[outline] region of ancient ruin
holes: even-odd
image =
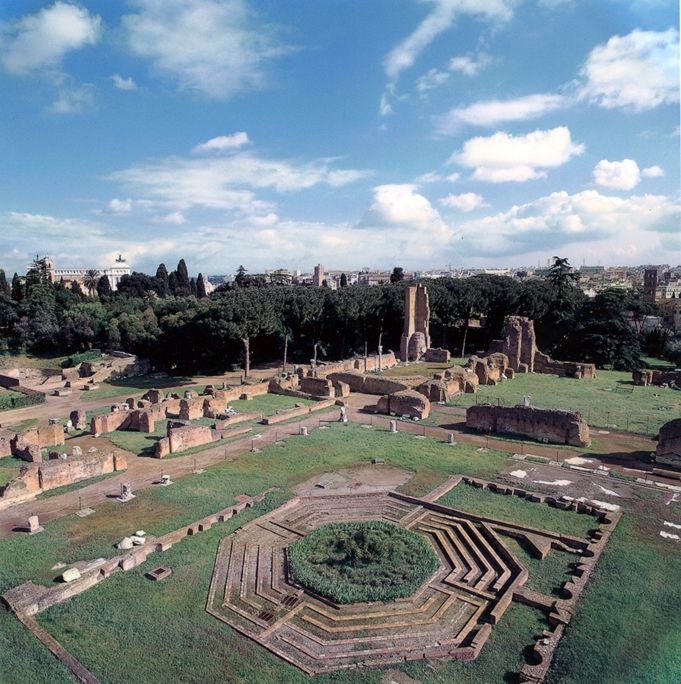
[[[572,378],[594,378],[596,374],[595,364],[561,361],[553,360],[547,355],[539,351],[537,347],[533,321],[525,317],[517,316],[508,316],[505,321],[501,339],[493,340],[490,344],[488,351],[483,358],[499,353],[504,354],[508,359],[508,367],[515,372],[526,373],[534,372]]]
[[[640,369],[632,372],[632,378],[635,385],[640,386],[665,386],[681,388],[681,369],[660,370],[648,369]]]
[[[451,354],[447,349],[431,348],[429,329],[430,312],[427,289],[424,285],[419,285],[407,287],[405,291],[404,323],[400,346],[400,359],[404,362],[410,362],[422,360],[433,362],[449,362]]]
[[[584,447],[590,446],[591,442],[588,426],[579,412],[544,409],[527,406],[506,407],[487,404],[478,404],[468,408],[466,412],[466,426],[486,434],[508,434],[528,437],[543,442]]]
[[[659,431],[658,440],[655,455],[655,461],[659,464],[677,469],[681,469],[681,418],[666,422]]]
[[[29,464],[21,468],[18,475],[8,482],[4,487],[0,487],[0,506],[6,503],[20,501],[32,498],[46,491],[105,474],[125,470],[127,466],[127,460],[125,454],[121,452],[111,453],[90,452],[82,453],[74,447],[73,455],[58,454],[56,458]]]
[[[407,417],[420,420],[427,418],[430,414],[430,400],[423,394],[415,390],[406,389],[404,390],[385,395],[380,398],[376,406],[376,411],[383,414]]]

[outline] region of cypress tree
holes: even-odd
[[[4,294],[8,296],[11,294],[11,290],[8,281],[7,283],[6,275],[3,269],[0,269],[0,294]]]
[[[196,282],[197,298],[206,298],[207,296],[204,277],[200,272]]]
[[[159,282],[160,286],[159,291],[160,289],[161,296],[166,296],[170,293],[170,289],[169,276],[167,269],[164,263],[160,263],[158,267],[156,273],[156,278]]]
[[[102,275],[98,281],[96,287],[97,293],[100,299],[104,298],[112,294],[112,289],[108,278],[106,275]]]
[[[11,296],[14,301],[19,302],[23,300],[24,290],[19,274],[15,272],[12,280],[11,291]]]
[[[177,295],[185,295],[190,294],[191,291],[188,270],[184,258],[179,260],[176,271],[177,281]]]

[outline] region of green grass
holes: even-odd
[[[530,589],[547,595],[560,596],[560,590],[563,585],[571,576],[573,567],[580,559],[576,555],[552,549],[546,558],[540,559],[533,555],[528,546],[523,542],[511,537],[503,537],[503,542],[528,571],[528,579],[525,585]]]
[[[192,378],[171,376],[165,377],[141,376],[126,378],[99,383],[98,388],[87,392],[83,391],[81,395],[83,401],[92,401],[107,398],[135,396],[153,388],[179,392],[187,389],[195,390],[204,388],[193,384]]]
[[[0,458],[0,486],[3,486],[18,474],[20,470],[26,463],[23,459],[16,457],[10,456],[6,457]]]
[[[650,507],[644,515],[625,514],[614,533],[599,562],[558,648],[553,666],[546,680],[548,684],[581,684],[585,682],[599,682],[603,684],[637,684],[641,682],[660,684],[675,684],[681,681],[681,588],[681,556],[678,545],[656,535],[660,527],[659,515]]]
[[[37,425],[39,421],[38,418],[31,418],[6,426],[6,430],[14,432],[20,432],[24,431],[29,428]]]
[[[590,531],[598,527],[598,519],[591,515],[558,509],[543,503],[531,502],[516,496],[500,494],[487,489],[483,490],[461,482],[437,501],[441,504],[465,511],[550,531],[584,538],[588,537]]]
[[[38,356],[26,353],[19,353],[5,352],[0,355],[0,368],[47,368],[57,370],[62,369],[62,364],[68,357],[68,355],[44,355]]]
[[[339,604],[375,601],[388,601],[409,596],[439,568],[439,560],[425,536],[384,521],[373,520],[326,524],[289,546],[288,553],[292,575],[303,585]]]
[[[460,444],[454,447],[430,439],[420,440],[403,433],[389,435],[383,430],[362,428],[354,424],[332,424],[328,430],[314,430],[306,437],[290,437],[280,446],[267,446],[258,454],[244,453],[236,459],[213,466],[201,474],[178,478],[172,487],[156,487],[139,492],[136,499],[123,505],[114,502],[99,504],[94,514],[84,519],[69,515],[48,523],[45,532],[32,536],[11,536],[0,540],[0,591],[31,578],[44,582],[51,582],[57,574],[49,569],[54,563],[109,556],[115,553],[113,544],[136,529],[143,528],[152,535],[164,534],[230,505],[238,494],[254,495],[272,486],[287,488],[324,472],[361,463],[369,464],[373,457],[385,459],[386,464],[415,471],[415,476],[401,489],[416,496],[423,495],[455,473],[490,478],[507,462],[505,455],[491,450],[483,456],[470,445]]]
[[[4,684],[73,684],[73,680],[68,669],[59,662],[14,616],[4,605],[0,604],[0,681]]]
[[[68,649],[105,684],[181,681],[187,684],[227,682],[231,684],[305,684],[311,681],[309,677],[205,612],[204,608],[218,540],[246,522],[275,506],[281,499],[272,498],[224,524],[216,525],[208,532],[188,538],[160,556],[152,557],[143,565],[127,573],[120,573],[62,605],[55,606],[39,616],[39,621]],[[515,604],[504,615],[478,660],[473,663],[448,662],[408,663],[399,667],[425,684],[443,683],[466,684],[503,681],[521,666],[522,651],[546,625],[538,611]],[[372,669],[317,676],[313,680],[320,684],[380,684],[386,670]],[[152,583],[142,575],[160,563],[167,564],[173,569],[173,576],[162,582]],[[144,644],[144,651],[154,657],[131,657],[130,644]]]
[[[423,376],[427,378],[432,378],[433,374],[441,371],[455,364],[457,360],[453,360],[448,363],[440,362],[418,362],[407,365],[400,365],[387,369],[382,373],[385,377],[389,377],[397,379],[404,377]]]
[[[466,408],[475,403],[495,403],[500,399],[503,405],[511,406],[522,402],[522,397],[527,394],[532,395],[532,406],[569,410],[579,410],[590,425],[600,427],[615,426],[619,429],[653,436],[665,422],[681,416],[681,392],[668,388],[635,386],[632,393],[614,391],[618,389],[632,387],[631,373],[597,370],[597,378],[580,380],[540,374],[516,374],[514,380],[491,386],[480,386],[477,395],[465,394],[453,398],[449,404]]]

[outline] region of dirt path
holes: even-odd
[[[43,523],[74,512],[82,507],[95,507],[102,502],[111,500],[120,493],[120,487],[122,482],[131,483],[133,493],[154,486],[159,481],[162,474],[170,475],[171,479],[190,474],[195,468],[206,468],[221,462],[234,459],[250,450],[253,436],[248,435],[241,439],[193,454],[161,460],[152,458],[130,455],[127,470],[99,482],[59,495],[39,497],[33,500],[17,504],[0,511],[0,537],[9,535],[15,528],[25,527],[29,515],[37,515]],[[338,410],[321,411],[289,424],[266,427],[255,441],[257,447],[272,444],[279,439],[297,434],[300,425],[310,428],[318,427],[320,420],[333,420],[338,418]]]

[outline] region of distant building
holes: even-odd
[[[65,284],[76,282],[84,289],[84,280],[89,271],[96,271],[98,277],[107,276],[112,290],[116,290],[121,278],[125,275],[130,275],[131,270],[122,254],[119,254],[113,265],[107,268],[100,269],[92,268],[57,268],[53,258],[49,257],[45,257],[45,262],[48,274],[51,282],[64,282]]]
[[[324,268],[322,264],[319,264],[314,267],[313,281],[313,285],[317,287],[321,287],[324,283],[325,277]]]

